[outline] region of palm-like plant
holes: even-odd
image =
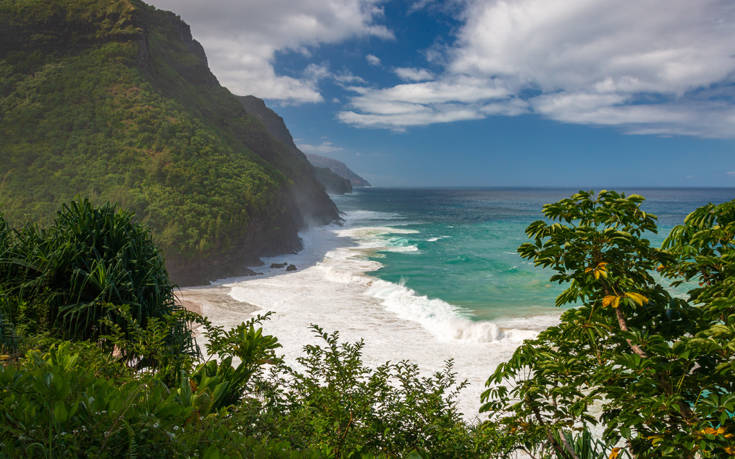
[[[149,230],[132,221],[132,214],[108,204],[96,208],[87,199],[65,205],[58,213],[53,225],[45,229],[30,225],[11,233],[3,221],[0,230],[0,256],[0,291],[22,305],[16,313],[19,322],[36,324],[37,331],[49,331],[64,338],[92,340],[109,331],[105,324],[113,323],[126,333],[132,319],[138,327],[146,327],[150,319],[169,315],[179,309],[160,253],[153,243]],[[173,324],[170,332],[173,340],[182,343],[183,350],[192,351],[194,347],[187,324],[183,321]]]

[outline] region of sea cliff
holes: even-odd
[[[299,230],[310,224],[324,224],[338,219],[338,213],[304,155],[272,134],[262,119],[248,112],[237,97],[221,86],[209,69],[203,48],[192,36],[189,26],[173,13],[162,11],[136,0],[52,0],[45,2],[0,2],[0,165],[0,210],[11,223],[50,223],[60,205],[76,196],[87,196],[94,202],[112,201],[135,212],[137,220],[148,225],[165,255],[172,280],[183,285],[198,284],[219,277],[246,273],[245,265],[257,263],[258,257],[300,250]]]

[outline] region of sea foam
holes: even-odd
[[[363,358],[368,365],[375,366],[389,360],[407,359],[416,362],[426,374],[439,370],[449,358],[454,360],[454,368],[461,379],[467,379],[470,385],[460,394],[459,407],[468,419],[476,416],[485,380],[499,363],[508,359],[523,339],[534,337],[543,326],[551,325],[559,317],[551,315],[543,320],[480,321],[472,319],[468,312],[445,301],[420,294],[401,283],[392,283],[367,274],[383,267],[374,255],[396,248],[391,244],[407,244],[407,240],[399,241],[401,236],[417,235],[417,230],[382,225],[395,216],[362,213],[345,215],[345,225],[318,228],[302,233],[305,249],[298,254],[264,259],[265,266],[257,268],[264,275],[219,281],[230,288],[230,295],[237,300],[260,306],[262,312],[273,310],[274,314],[264,327],[265,331],[278,337],[287,362],[295,365],[304,345],[316,343],[316,339],[308,325],[318,324],[327,330],[338,330],[345,341],[365,340]],[[213,322],[225,326],[233,326],[250,316],[222,310],[217,317],[210,317]],[[270,264],[286,262],[296,265],[297,271],[287,272],[279,268],[269,268]],[[368,227],[372,219],[377,225]]]
[[[496,323],[488,321],[471,321],[462,310],[440,299],[434,299],[418,294],[413,290],[405,286],[403,282],[396,284],[382,280],[377,280],[367,289],[366,293],[378,299],[385,308],[400,318],[406,320],[414,321],[420,324],[441,342],[464,341],[476,342],[480,343],[498,341],[504,339],[516,341],[534,337],[537,332],[529,329],[507,330],[501,329]]]

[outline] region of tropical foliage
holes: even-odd
[[[735,372],[735,297],[733,293],[734,271],[735,202],[706,206],[693,212],[666,240],[662,249],[654,248],[644,236],[656,230],[655,217],[640,209],[644,197],[603,191],[596,196],[590,192],[580,192],[565,200],[544,206],[543,213],[549,220],[534,222],[526,231],[532,241],[519,247],[520,255],[556,272],[551,279],[569,286],[557,299],[557,305],[570,303],[578,306],[563,313],[560,324],[541,333],[537,339],[526,341],[509,361],[499,366],[489,380],[482,410],[490,414],[489,429],[507,440],[503,451],[552,452],[559,457],[575,457],[569,442],[560,432],[596,430],[615,456],[623,449],[638,457],[719,457],[735,453]],[[684,299],[671,294],[666,282],[698,281],[699,285]]]
[[[555,271],[552,280],[569,284],[557,303],[578,305],[563,314],[560,324],[523,343],[508,362],[501,364],[490,377],[482,408],[488,419],[479,424],[466,422],[457,409],[456,398],[464,386],[450,365],[431,376],[422,376],[416,365],[402,360],[372,368],[362,361],[363,342],[341,343],[337,334],[312,326],[319,344],[306,345],[296,366],[287,366],[278,354],[278,339],[263,332],[267,313],[227,331],[177,306],[161,257],[147,230],[132,221],[131,215],[107,204],[98,208],[83,200],[62,207],[51,226],[13,229],[0,217],[0,455],[40,457],[114,456],[293,457],[511,457],[520,450],[535,457],[585,458],[612,457],[724,457],[735,454],[734,387],[735,317],[733,301],[735,201],[697,209],[669,235],[661,249],[652,247],[645,235],[656,230],[655,217],[641,210],[642,196],[583,192],[543,208],[548,220],[532,223],[527,231],[532,241],[519,248],[521,255]],[[203,354],[194,342],[190,325],[197,323],[207,343]],[[687,297],[673,296],[666,283],[693,285]]]
[[[279,340],[264,333],[262,323],[269,315],[258,316],[228,331],[176,305],[162,260],[147,231],[131,220],[131,215],[107,204],[98,208],[83,200],[64,206],[50,228],[30,226],[14,231],[0,218],[0,312],[5,321],[0,324],[0,414],[0,456],[60,457],[181,456],[226,457],[331,457],[416,454],[426,456],[479,454],[483,451],[473,427],[464,423],[456,407],[456,395],[465,383],[458,382],[450,366],[430,377],[421,376],[416,366],[407,362],[387,363],[374,370],[362,363],[362,343],[339,343],[337,332],[329,334],[313,326],[321,345],[307,345],[298,370],[287,366],[277,354]],[[207,344],[204,358],[192,340],[190,323],[198,323]]]

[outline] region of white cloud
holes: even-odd
[[[471,0],[416,0],[408,8],[408,13],[411,14],[423,10],[427,10],[433,12],[437,12],[445,14],[455,15],[462,11],[464,4]]]
[[[394,68],[394,71],[398,77],[405,81],[424,81],[433,79],[434,75],[429,71],[425,69],[417,68],[404,67]]]
[[[735,176],[735,171],[729,171],[725,174],[731,176]]]
[[[193,35],[205,48],[211,69],[225,87],[237,94],[253,94],[259,97],[294,102],[317,102],[323,100],[318,88],[318,82],[325,74],[314,73],[318,68],[307,68],[304,74],[297,77],[276,74],[272,64],[277,51],[295,51],[307,54],[310,47],[331,43],[338,43],[350,38],[372,36],[389,39],[394,37],[386,27],[377,23],[383,14],[380,4],[382,0],[301,0],[297,2],[289,0],[221,0],[214,2],[203,2],[199,0],[150,0],[156,7],[174,11],[191,26]]]
[[[415,0],[409,7],[409,12],[413,12],[421,10],[433,5],[436,3],[436,0]]]
[[[346,72],[339,73],[332,76],[338,83],[347,84],[367,84],[367,81],[361,77],[354,75],[350,72],[344,71]]]
[[[332,142],[325,140],[318,145],[307,144],[303,143],[299,143],[298,146],[300,150],[306,153],[322,155],[330,155],[328,154],[339,152],[344,150],[343,148],[333,144]]]
[[[375,66],[379,66],[381,63],[381,59],[374,55],[370,54],[369,54],[365,56],[367,62],[371,65]]]
[[[430,107],[424,106],[417,106],[412,110],[382,114],[364,113],[359,113],[352,111],[343,111],[338,114],[338,118],[346,123],[361,127],[373,127],[386,128],[399,131],[410,126],[417,126],[435,123],[443,123],[484,118],[482,113],[474,109],[462,106],[452,105]]]
[[[317,81],[331,76],[328,66],[325,64],[314,64],[310,64],[304,69],[303,74],[307,79],[313,81]]]
[[[363,90],[364,94],[353,99],[353,105],[359,108],[364,108],[368,104],[375,102],[403,102],[421,104],[456,102],[472,103],[484,99],[505,97],[509,94],[508,90],[496,81],[489,81],[463,76],[435,81],[397,85],[389,88],[376,90]]]
[[[446,121],[448,113],[470,112],[474,115],[497,113],[536,113],[562,122],[616,126],[631,134],[688,135],[711,137],[735,137],[735,21],[735,2],[728,0],[640,0],[623,4],[613,0],[476,0],[467,2],[460,16],[463,21],[454,44],[442,50],[443,59],[434,56],[433,62],[446,61],[445,70],[433,80],[362,91],[353,97],[351,107],[339,119],[360,126],[400,127],[417,124],[421,118],[427,123]],[[414,6],[427,6],[432,2],[416,2]],[[455,104],[450,111],[443,105],[449,102]],[[418,97],[417,94],[431,94],[435,97]],[[469,88],[468,96],[457,96]],[[481,106],[495,107],[483,112]],[[396,117],[398,111],[406,117]]]
[[[402,127],[482,118],[491,113],[514,115],[524,111],[525,102],[510,97],[509,91],[496,81],[488,81],[465,76],[455,76],[433,81],[402,84],[383,89],[356,87],[348,88],[358,94],[350,100],[351,110],[340,112],[337,118],[344,122],[362,127],[383,127],[393,129],[402,129]],[[487,100],[497,100],[494,107],[489,108]]]
[[[476,2],[467,13],[467,21],[459,35],[458,46],[451,66],[453,71],[506,76],[522,82],[531,82],[544,90],[587,90],[594,88],[601,92],[616,92],[631,93],[643,91],[681,94],[687,90],[722,80],[735,69],[732,42],[723,38],[735,35],[735,4],[727,0],[700,0],[695,4],[688,0],[637,0],[622,7],[620,2],[609,0],[518,0]]]
[[[547,96],[541,96],[531,99],[534,111],[560,121],[581,124],[618,126],[629,134],[648,135],[686,135],[715,138],[725,138],[733,136],[735,125],[735,106],[719,102],[705,102],[689,101],[685,103],[676,101],[659,104],[624,104],[625,99],[613,95],[607,96],[573,93]]]

